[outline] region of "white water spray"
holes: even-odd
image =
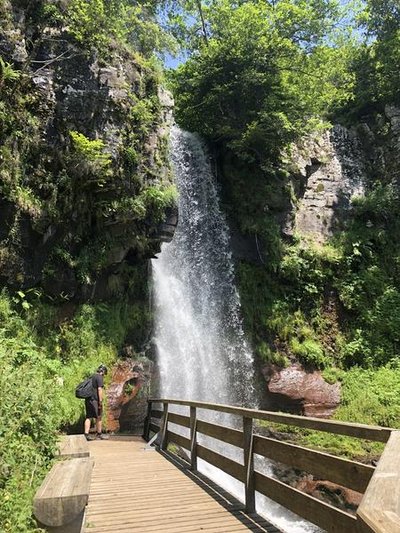
[[[159,258],[153,261],[153,277],[155,298],[156,324],[155,338],[158,354],[162,396],[249,406],[255,403],[253,358],[245,339],[239,313],[240,308],[239,299],[234,283],[234,271],[229,245],[229,237],[227,225],[219,207],[217,192],[208,156],[199,138],[173,127],[171,138],[171,154],[179,190],[179,221],[173,241],[163,245]]]
[[[162,397],[246,406],[256,408],[257,404],[252,354],[245,339],[240,316],[240,303],[234,282],[234,269],[229,244],[228,226],[220,209],[217,190],[208,155],[202,142],[196,135],[184,132],[175,127],[171,131],[171,155],[179,191],[179,221],[172,243],[163,244],[161,253],[157,259],[152,261],[155,313],[155,337],[160,375],[160,393]],[[257,497],[257,508],[284,530],[293,533],[312,532],[314,528],[265,498]],[[243,485],[222,472],[199,460],[199,469],[233,494],[243,500]],[[243,454],[230,445],[224,445],[224,453],[242,462]],[[223,422],[227,425],[232,425],[232,418],[224,416]],[[207,447],[215,447],[215,443],[207,439]],[[263,461],[264,467],[268,469],[267,462]],[[203,419],[208,413],[202,412]]]

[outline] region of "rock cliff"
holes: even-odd
[[[299,171],[294,173],[293,180],[297,203],[293,213],[293,230],[318,242],[322,242],[341,229],[349,214],[351,207],[351,197],[363,195],[366,181],[366,170],[365,157],[360,140],[356,133],[341,126],[337,125],[335,127],[321,135],[310,137],[294,147],[292,154],[293,162]]]
[[[86,48],[71,35],[67,27],[41,18],[22,2],[1,3],[5,21],[0,32],[0,53],[2,57],[0,112],[1,129],[0,134],[0,283],[18,288],[42,286],[47,295],[83,301],[124,294],[129,288],[129,269],[141,264],[159,250],[161,239],[169,239],[175,223],[174,190],[166,156],[169,124],[173,100],[160,86],[157,72],[147,61],[125,47],[114,44],[105,57],[94,48]],[[171,224],[164,225],[169,215]]]

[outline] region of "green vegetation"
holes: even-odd
[[[68,23],[71,33],[79,43],[83,43],[87,47],[96,49],[106,56],[110,53],[113,43],[117,41],[132,47],[146,58],[151,58],[155,50],[160,51],[173,49],[177,46],[172,36],[162,30],[155,18],[157,3],[153,1],[142,1],[132,2],[128,0],[70,0],[65,10],[61,10],[62,15]]]
[[[341,371],[336,373],[342,384],[342,397],[341,404],[334,417],[339,420],[391,427],[399,428],[400,414],[399,388],[400,372],[398,362],[375,369],[362,369],[358,367],[353,367],[345,372]],[[321,432],[299,431],[294,436],[304,444],[311,447],[320,448],[332,453],[363,460],[376,458],[383,451],[383,444],[366,441],[343,436],[326,434]]]
[[[307,245],[302,242],[283,246],[280,264],[274,273],[266,273],[260,278],[262,268],[243,264],[239,271],[239,283],[242,289],[245,317],[255,342],[261,342],[267,337],[280,355],[293,355],[304,363],[317,367],[325,367],[334,363],[345,368],[353,366],[374,367],[387,364],[399,357],[399,328],[400,296],[397,288],[399,247],[398,207],[399,203],[391,185],[384,186],[380,185],[354,205],[353,217],[347,229],[333,239],[332,243],[324,246]]]
[[[269,166],[279,157],[282,146],[293,140],[299,131],[314,130],[328,105],[331,109],[344,104],[352,95],[353,77],[347,68],[351,55],[351,43],[341,46],[327,46],[327,39],[334,39],[335,35],[331,32],[334,19],[339,17],[338,8],[335,2],[310,2],[282,1],[272,3],[257,1],[235,3],[224,0],[213,1],[205,12],[209,29],[209,38],[206,44],[202,43],[188,61],[171,74],[177,97],[177,119],[185,126],[225,145],[247,161],[256,161]]]
[[[355,61],[355,71],[357,76],[355,108],[360,114],[368,113],[388,103],[392,105],[400,103],[400,76],[398,67],[400,63],[400,9],[397,0],[366,0],[366,8],[360,17],[360,21],[369,39],[365,45],[361,47]]]
[[[244,234],[254,238],[260,257],[260,266],[244,262],[238,266],[237,275],[246,329],[261,361],[285,366],[292,361],[299,361],[307,368],[319,368],[328,382],[342,381],[343,403],[336,415],[340,419],[400,427],[397,397],[387,394],[386,382],[398,380],[400,295],[398,288],[400,249],[398,159],[390,147],[395,140],[384,107],[399,105],[400,39],[400,9],[397,1],[369,0],[358,6],[352,2],[284,0],[274,2],[211,0],[207,2],[179,3],[196,22],[185,26],[185,19],[175,12],[171,22],[177,38],[185,39],[190,59],[169,75],[176,94],[176,118],[186,128],[201,132],[212,144],[217,155],[225,209]],[[317,132],[336,120],[353,127],[360,119],[367,122],[372,133],[365,150],[370,152],[371,137],[383,157],[370,165],[365,197],[353,199],[352,216],[340,233],[322,246],[300,237],[284,238],[281,233],[282,215],[294,210],[299,192],[295,191],[289,176],[296,170],[290,167],[291,146],[309,132]],[[351,454],[376,453],[367,445],[356,446],[349,439],[309,436],[309,442]],[[316,192],[323,193],[325,188],[321,184]]]
[[[83,404],[73,397],[74,385],[101,362],[112,363],[125,343],[141,348],[148,335],[151,319],[147,304],[146,260],[158,250],[157,228],[176,201],[176,191],[168,176],[166,136],[161,136],[163,118],[158,89],[163,76],[158,57],[180,45],[189,56],[187,61],[167,76],[176,98],[176,118],[181,125],[202,134],[214,146],[226,213],[256,245],[261,264],[240,263],[237,270],[246,330],[261,361],[284,367],[298,360],[308,369],[320,369],[328,383],[342,382],[343,401],[335,416],[343,420],[400,427],[400,290],[400,214],[398,167],[391,128],[383,109],[400,104],[400,12],[397,0],[367,0],[361,8],[333,0],[245,0],[169,1],[93,0],[0,2],[0,16],[13,53],[16,20],[12,8],[25,10],[20,30],[29,42],[22,60],[8,52],[0,61],[0,203],[4,218],[0,225],[0,281],[10,289],[0,294],[0,460],[0,521],[6,533],[36,530],[31,517],[31,497],[53,458],[57,432],[80,422]],[[331,241],[320,246],[299,236],[282,236],[283,215],[293,211],[300,195],[291,182],[290,150],[305,134],[320,132],[335,120],[354,126],[359,120],[366,121],[380,155],[368,171],[367,196],[353,200],[352,217]],[[80,85],[62,93],[66,111],[43,97],[46,67],[53,72],[50,85],[62,90],[61,77],[87,64],[91,83],[110,75],[92,102],[90,93],[84,95],[90,114],[77,104]],[[304,443],[351,456],[379,454],[379,447],[317,433],[295,432]],[[106,92],[112,95],[106,103],[99,96]]]
[[[73,319],[62,318],[63,309],[40,302],[44,298],[39,294],[21,294],[14,303],[4,291],[0,296],[0,382],[1,392],[0,413],[1,417],[0,428],[0,520],[3,532],[34,531],[35,525],[30,513],[33,495],[48,469],[56,448],[57,435],[60,428],[68,429],[82,423],[84,403],[74,397],[74,388],[80,380],[93,372],[101,362],[111,365],[125,342],[134,342],[138,347],[147,333],[142,330],[147,321],[137,306],[132,306],[123,301],[107,304],[90,305],[86,304],[76,309]],[[22,313],[17,313],[15,308],[20,308]]]

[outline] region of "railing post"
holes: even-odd
[[[168,403],[164,403],[163,410],[163,414],[161,428],[160,449],[162,450],[166,450],[168,444],[167,439],[168,415]]]
[[[244,464],[246,477],[245,484],[245,511],[250,514],[255,512],[255,495],[254,472],[253,436],[253,418],[243,417],[243,430],[244,440],[243,444],[244,454]]]
[[[191,470],[196,471],[197,469],[197,424],[196,407],[191,406],[190,409],[190,450],[191,466]]]
[[[143,437],[145,441],[149,441],[150,431],[151,416],[152,406],[152,401],[148,399],[148,404],[147,415],[144,424]]]

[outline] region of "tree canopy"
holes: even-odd
[[[192,56],[172,74],[177,96],[177,117],[185,127],[197,131],[213,139],[224,140],[247,157],[254,156],[261,158],[275,157],[279,149],[293,138],[297,131],[315,127],[328,110],[345,103],[351,96],[354,76],[348,69],[355,43],[349,37],[345,42],[337,27],[337,21],[340,17],[340,9],[336,1],[320,0],[309,2],[302,0],[284,0],[274,3],[259,1],[235,2],[228,0],[215,0],[204,5],[202,10],[208,39],[191,40]]]

